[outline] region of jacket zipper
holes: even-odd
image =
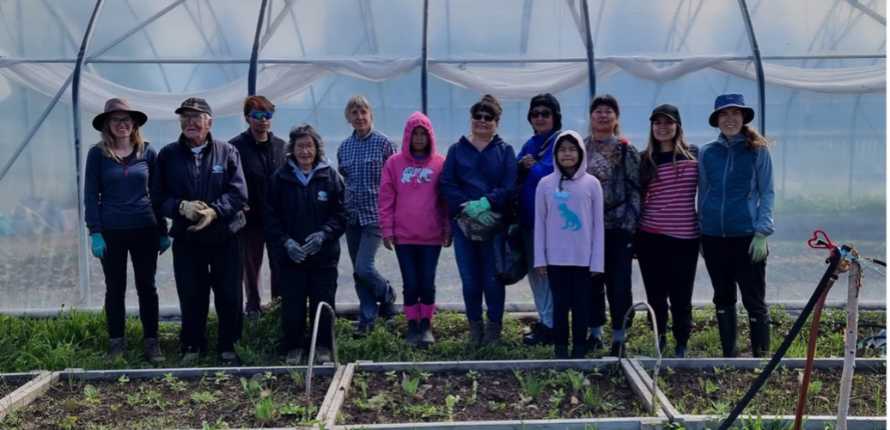
[[[726,190],[726,186],[728,178],[728,173],[731,160],[732,154],[729,147],[727,145],[727,157],[725,161],[724,171],[722,184],[721,207],[720,216],[721,232],[721,236],[725,238],[726,237],[725,230],[725,210]]]

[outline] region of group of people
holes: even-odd
[[[154,279],[158,255],[172,247],[175,280],[182,316],[180,343],[183,363],[194,363],[207,349],[206,326],[211,289],[219,322],[217,349],[224,364],[238,364],[234,346],[240,337],[244,315],[252,318],[260,313],[259,275],[264,249],[268,251],[272,297],[281,297],[281,350],[289,364],[301,363],[307,349],[306,320],[312,320],[319,301],[335,305],[341,237],[345,234],[359,302],[357,336],[371,332],[377,320],[395,317],[395,290],[374,266],[380,246],[396,253],[403,282],[403,311],[407,323],[406,342],[420,348],[434,343],[435,277],[441,249],[454,245],[472,346],[481,346],[501,340],[506,285],[501,273],[508,227],[518,225],[529,282],[540,319],[523,337],[526,344],[552,344],[556,358],[579,358],[603,346],[603,326],[611,320],[611,354],[617,354],[624,342],[623,319],[632,302],[631,286],[632,258],[637,257],[649,302],[655,310],[660,347],[665,348],[668,311],[672,314],[676,356],[685,357],[691,327],[691,300],[699,251],[703,255],[712,281],[723,354],[731,358],[736,352],[736,287],[749,314],[753,354],[758,357],[769,351],[768,313],[765,298],[766,237],[773,232],[772,168],[766,140],[748,125],[755,113],[738,93],[718,96],[708,123],[720,130],[716,140],[699,149],[684,138],[679,109],[665,104],[652,110],[648,144],[641,153],[620,133],[618,101],[611,95],[596,96],[590,104],[588,136],[563,128],[560,104],[552,94],[540,94],[531,99],[527,119],[534,133],[518,153],[496,133],[503,110],[497,99],[487,94],[470,107],[470,131],[440,155],[429,117],[416,111],[406,120],[400,152],[389,138],[374,128],[372,105],[361,95],[348,100],[343,114],[354,130],[338,147],[335,167],[329,164],[320,134],[309,124],[292,128],[286,142],[270,132],[275,106],[263,96],[247,96],[242,113],[249,128],[226,143],[211,136],[213,113],[205,99],[189,97],[176,110],[182,131],[178,139],[157,151],[140,136],[148,117],[121,99],[110,99],[92,124],[102,137],[87,155],[85,190],[86,219],[93,254],[101,259],[106,281],[105,308],[112,356],[123,354],[127,253],[132,260],[144,338],[144,357],[155,363],[163,360],[158,341],[158,299]],[[331,360],[331,317],[320,320],[318,362]]]

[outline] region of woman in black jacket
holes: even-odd
[[[317,304],[322,301],[334,306],[338,274],[337,269],[340,253],[339,237],[345,232],[344,183],[338,173],[325,162],[321,137],[310,125],[302,125],[291,130],[287,150],[286,163],[273,174],[266,194],[265,233],[272,255],[280,265],[282,308],[283,350],[287,351],[287,364],[300,364],[307,344],[305,336],[306,320],[306,301],[308,297],[310,310],[310,321],[314,321]],[[331,318],[327,316],[320,321],[316,359],[321,363],[331,361]]]

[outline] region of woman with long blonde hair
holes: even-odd
[[[92,120],[93,127],[101,133],[102,139],[88,152],[85,173],[85,220],[89,229],[92,254],[101,260],[106,283],[105,308],[109,334],[109,358],[114,359],[124,354],[127,348],[124,336],[125,322],[125,299],[128,253],[132,261],[139,304],[139,311],[143,329],[143,350],[145,358],[152,362],[161,362],[164,358],[158,345],[158,319],[159,309],[155,278],[158,255],[166,250],[171,244],[165,220],[153,210],[148,191],[155,168],[156,152],[142,138],[139,129],[148,119],[144,113],[131,109],[125,100],[113,98],[106,102],[104,111]]]

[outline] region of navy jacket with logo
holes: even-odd
[[[244,224],[244,210],[248,197],[247,190],[238,152],[231,144],[214,139],[208,134],[208,143],[203,149],[203,157],[200,167],[196,172],[194,156],[184,136],[162,148],[157,157],[157,173],[152,181],[152,201],[162,215],[173,220],[170,235],[178,240],[193,241],[203,243],[220,243],[232,237]],[[187,227],[196,223],[179,214],[179,203],[184,200],[201,200],[217,212],[218,218],[205,228],[197,232],[187,232]]]
[[[306,267],[327,268],[336,267],[339,261],[340,249],[339,239],[345,231],[347,213],[344,204],[344,195],[345,191],[343,179],[334,169],[326,165],[318,165],[306,186],[295,177],[294,167],[287,163],[278,169],[270,180],[266,195],[265,222],[265,233],[267,242],[273,258],[278,258],[280,264],[296,265],[289,258],[283,245],[290,237],[302,246],[307,236],[318,231],[325,231],[325,238],[321,250],[308,258],[300,265]]]

